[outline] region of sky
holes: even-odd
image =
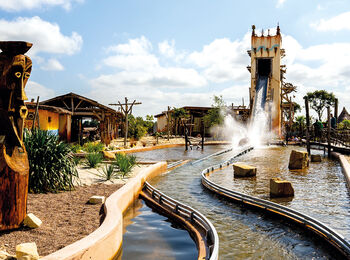
[[[334,93],[339,100],[339,113],[345,107],[350,111],[350,45],[350,5],[348,0],[307,0],[234,1],[230,0],[126,0],[0,0],[0,40],[20,40],[34,43],[28,54],[33,60],[32,74],[26,88],[28,99],[35,98],[39,95],[40,101],[71,92],[88,97],[106,105],[123,101],[125,96],[131,101],[136,100],[143,103],[133,108],[133,114],[139,116],[154,115],[166,110],[167,106],[175,107],[188,106],[210,106],[213,102],[213,95],[222,95],[226,103],[240,105],[244,97],[245,105],[249,103],[250,74],[246,68],[251,63],[247,51],[250,47],[251,26],[255,24],[257,33],[280,25],[282,36],[282,46],[286,51],[286,56],[281,62],[287,66],[286,81],[298,86],[295,101],[302,105],[304,96],[307,92],[323,89]]]

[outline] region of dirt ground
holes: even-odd
[[[86,203],[91,196],[96,195],[106,196],[107,197],[120,188],[123,184],[93,184],[95,185],[78,187],[73,191],[64,192],[53,194],[54,193],[42,194],[28,194],[28,201],[27,212],[32,213],[42,220],[43,224],[37,229],[21,228],[17,230],[9,232],[0,232],[0,249],[5,250],[11,254],[15,254],[15,248],[17,244],[31,242],[36,242],[38,249],[39,256],[44,256],[56,251],[86,236],[99,227],[99,212],[102,205],[91,205]]]

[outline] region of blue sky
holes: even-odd
[[[302,103],[302,97],[306,92],[322,89],[334,92],[340,101],[340,110],[344,105],[350,109],[350,54],[350,4],[345,0],[322,1],[276,0],[268,1],[190,0],[165,1],[130,0],[126,1],[106,0],[0,0],[0,30],[1,40],[26,40],[34,44],[29,54],[33,61],[33,71],[26,90],[30,99],[40,95],[42,100],[58,95],[73,92],[96,100],[104,104],[114,103],[127,97],[131,100],[135,99],[144,103],[133,110],[136,115],[156,114],[165,110],[167,106],[211,106],[213,95],[223,95],[227,104],[240,104],[243,97],[248,104],[248,89],[250,85],[250,75],[246,68],[250,61],[246,52],[250,47],[251,24],[255,24],[259,33],[262,29],[275,28],[279,22],[283,36],[282,47],[286,49],[287,56],[281,62],[287,65],[287,81],[299,86],[296,101]]]

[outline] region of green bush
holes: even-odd
[[[24,142],[28,155],[30,169],[29,172],[29,191],[35,193],[56,192],[62,190],[72,189],[73,185],[73,177],[79,177],[75,166],[76,166],[73,158],[70,145],[63,142],[59,141],[58,136],[52,134],[47,131],[36,129],[31,130],[33,131],[25,131]]]
[[[136,156],[132,155],[125,154],[121,153],[117,153],[116,156],[116,160],[115,158],[114,164],[117,168],[123,178],[124,178],[125,175],[129,173],[134,165],[136,165]]]
[[[90,142],[88,142],[83,145],[83,150],[89,153],[95,153],[100,152],[104,150],[104,144],[100,142],[98,143]]]
[[[116,177],[115,168],[116,167],[112,164],[106,164],[104,168],[102,168],[102,172],[99,173],[101,174],[97,175],[105,180],[111,180],[111,179]]]
[[[93,168],[97,167],[98,164],[102,162],[103,158],[103,155],[99,153],[95,152],[91,153],[90,153],[86,155],[86,164],[88,167]]]
[[[78,144],[73,144],[75,145],[71,145],[71,149],[73,153],[78,153],[81,149],[82,151],[82,146],[81,146]]]
[[[339,129],[343,129],[347,130],[350,129],[350,120],[343,120],[339,125]]]

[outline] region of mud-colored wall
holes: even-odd
[[[39,125],[40,129],[44,130],[48,130],[56,134],[58,134],[59,124],[59,115],[58,113],[46,110],[39,109],[38,111],[39,121]],[[31,128],[33,123],[33,121],[27,119],[25,123],[25,128]],[[28,112],[33,113],[35,113],[35,109],[28,109]]]
[[[271,75],[269,79],[269,84],[267,93],[267,97],[272,101],[271,114],[271,126],[277,135],[281,135],[281,107],[280,109],[281,101],[281,83],[280,74],[281,52],[282,38],[280,34],[272,36],[262,36],[252,35],[251,40],[251,80],[250,97],[253,101],[255,97],[255,89],[257,81],[257,59],[262,58],[272,58],[272,71]],[[267,110],[270,108],[264,108]]]

